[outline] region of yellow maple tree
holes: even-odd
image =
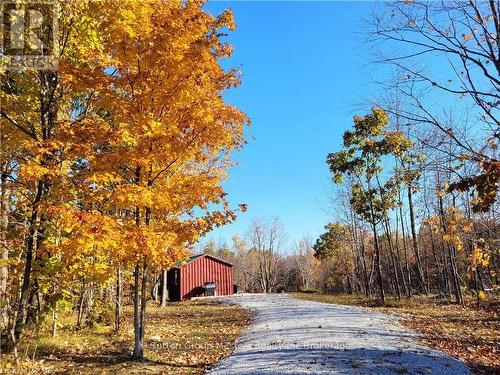
[[[60,4],[61,29],[60,33],[59,70],[43,72],[4,72],[13,83],[0,120],[21,150],[22,157],[10,160],[16,165],[15,177],[18,195],[25,197],[22,212],[28,223],[22,235],[26,238],[23,262],[17,266],[24,269],[13,340],[19,340],[34,279],[40,279],[53,286],[56,279],[67,285],[84,273],[98,282],[107,282],[113,273],[110,268],[122,267],[131,268],[134,274],[135,359],[143,359],[147,283],[151,274],[187,256],[187,249],[203,234],[236,218],[221,185],[231,165],[231,152],[244,146],[243,132],[248,119],[242,112],[224,101],[223,94],[240,83],[240,73],[235,69],[223,70],[220,60],[231,55],[232,48],[221,40],[222,29],[234,29],[232,14],[227,11],[215,17],[204,10],[202,2],[107,0],[96,2],[68,1]]]

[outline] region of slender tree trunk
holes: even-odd
[[[161,302],[160,306],[162,307],[166,307],[168,296],[167,280],[168,272],[167,270],[163,270],[162,273],[162,287],[161,298]]]
[[[141,347],[142,357],[144,357],[144,348],[145,326],[146,309],[147,299],[147,288],[148,272],[148,268],[146,260],[144,260],[142,274],[143,274],[142,281],[141,300],[140,321],[140,325]]]
[[[353,286],[351,280],[351,279],[348,275],[347,280],[347,286],[348,294],[352,295],[353,293]]]
[[[436,247],[434,237],[432,230],[429,227],[429,235],[431,243],[431,248],[433,256],[434,261],[436,266],[437,274],[437,284],[438,290],[440,290],[443,294],[444,296],[446,293],[446,274],[445,276],[446,271],[443,266],[441,261],[437,254],[436,249]]]
[[[118,265],[117,269],[116,286],[115,312],[115,331],[117,332],[119,331],[121,327],[122,313],[122,282],[123,284],[121,265]]]
[[[448,258],[446,252],[445,246],[441,243],[441,253],[443,261],[444,266],[444,270],[443,275],[445,282],[446,294],[449,296],[453,295],[452,290],[450,276],[451,274],[450,267],[448,263]]]
[[[265,255],[264,251],[260,251],[259,262],[260,276],[260,280],[261,288],[263,293],[267,293],[267,288],[266,279],[267,281],[266,274],[266,270],[264,262],[265,262]]]
[[[144,277],[143,269],[145,266],[145,261],[143,258],[141,261],[137,261],[134,272],[134,291],[133,295],[134,315],[134,345],[133,358],[138,361],[142,361],[144,357],[144,344],[142,310],[143,312],[142,299],[140,293],[145,286],[144,282],[141,283]],[[141,226],[141,212],[139,207],[136,207],[135,214],[135,220],[137,228]],[[135,175],[136,179],[135,183],[139,186],[141,177],[141,167],[137,165]]]
[[[426,284],[426,288],[427,294],[430,292],[431,284],[430,286],[429,275],[429,263],[428,246],[424,246],[422,251],[423,251],[422,265],[423,267],[424,279]]]
[[[421,287],[422,292],[426,294],[428,293],[428,288],[424,276],[422,264],[419,251],[416,232],[414,211],[412,195],[413,194],[412,190],[411,185],[408,185],[407,194],[408,192],[408,198],[410,218],[410,223],[412,238],[413,248],[416,260],[419,280]]]
[[[9,219],[7,184],[7,174],[3,171],[4,166],[2,165],[2,171],[0,185],[0,244],[2,265],[0,269],[0,327],[3,328],[7,324],[8,316],[7,302],[8,296],[7,284],[8,278],[8,269],[7,262],[9,255],[7,240],[7,235]]]
[[[93,316],[92,312],[94,308],[95,298],[95,283],[93,282],[89,282],[88,285],[87,298],[87,302],[85,306],[85,312],[87,324],[91,324],[94,322],[91,320]]]
[[[359,283],[361,272],[361,263],[360,259],[358,241],[356,228],[355,223],[351,219],[350,227],[350,231],[353,242],[352,251],[353,260],[354,264],[354,272],[352,276],[355,281],[356,289],[360,289],[361,292],[365,292],[359,287]],[[300,260],[299,262],[299,268],[300,266]]]
[[[365,246],[363,234],[361,232],[361,251],[363,268],[366,296],[371,299],[371,293],[370,278],[366,262]]]
[[[153,278],[154,282],[153,286],[151,289],[151,291],[150,295],[152,300],[155,301],[159,301],[160,286],[162,279],[162,274],[158,275],[160,276],[154,275],[153,274],[154,280]]]
[[[133,356],[135,360],[143,360],[143,343],[141,335],[141,326],[140,307],[139,300],[140,278],[140,273],[141,267],[140,262],[137,262],[135,267],[134,274],[134,292],[133,296],[134,318],[134,349]]]
[[[135,360],[140,361],[144,360],[144,348],[145,326],[145,319],[147,299],[147,280],[148,268],[145,258],[143,261],[136,264],[134,275],[134,325],[135,343],[133,356]]]
[[[481,301],[480,292],[484,290],[482,282],[480,286],[480,279],[481,281],[479,270],[476,266],[473,270],[473,277],[474,287],[476,295],[476,303],[479,308]],[[467,217],[472,223],[471,206],[468,193],[464,194],[464,198],[466,205],[466,211]],[[469,252],[469,256],[473,253],[474,244],[473,246],[474,241],[477,241],[477,235],[475,231],[473,233],[473,237],[468,239],[467,242]]]
[[[376,226],[373,222],[372,224],[372,228],[374,237],[375,248],[376,254],[376,269],[378,280],[379,291],[382,302],[385,302],[385,296],[383,284],[381,265],[380,250],[378,235],[377,233]]]
[[[33,201],[31,214],[26,241],[25,250],[25,263],[23,275],[23,281],[21,287],[21,291],[17,311],[17,315],[14,328],[14,338],[16,342],[11,344],[16,344],[21,334],[25,320],[30,295],[31,283],[31,274],[34,248],[37,234],[37,224],[39,217],[39,207],[43,197],[45,188],[45,183],[43,181],[39,181],[37,185],[37,189],[34,201]]]
[[[57,333],[57,317],[56,308],[54,308],[52,312],[52,336],[53,338],[56,337]]]
[[[481,300],[480,297],[480,292],[478,278],[478,274],[477,269],[473,271],[474,281],[474,287],[476,295],[476,304],[479,308]]]
[[[84,308],[84,302],[86,289],[84,288],[86,287],[85,280],[85,276],[82,280],[82,284],[79,302],[78,311],[77,322],[76,326],[78,330],[82,328],[82,324]]]
[[[408,287],[403,269],[400,251],[399,237],[399,233],[397,228],[398,226],[398,221],[396,217],[396,231],[395,236],[396,234],[395,243],[395,250],[396,262],[398,269],[399,274],[401,277],[402,282],[405,295],[409,295]]]
[[[448,245],[449,260],[450,262],[452,274],[452,278],[454,286],[456,300],[457,304],[459,304],[463,306],[464,303],[462,293],[460,286],[460,282],[459,277],[457,264],[456,259],[456,251],[454,246]]]
[[[407,286],[408,284],[407,293],[408,297],[411,298],[411,292],[412,294],[411,287],[412,287],[411,282],[411,273],[409,263],[408,249],[406,241],[406,236],[404,222],[404,217],[402,209],[402,205],[399,206],[401,224],[402,236],[402,243],[404,252],[405,260],[405,265],[407,276]],[[401,198],[400,197],[399,200],[402,204]]]
[[[448,250],[448,254],[449,262],[451,270],[451,274],[454,288],[456,301],[458,304],[463,305],[463,298],[460,286],[460,283],[456,258],[456,250],[454,246],[446,244]],[[443,229],[444,233],[447,233],[445,214],[444,210],[443,201],[441,197],[439,197],[439,208],[441,221],[441,225]]]
[[[395,285],[395,289],[397,298],[400,299],[401,297],[401,293],[400,289],[398,273],[395,256],[394,253],[394,249],[391,237],[390,227],[388,221],[388,219],[385,219],[384,222],[385,229],[387,238],[390,256],[391,261],[393,270],[394,281]]]

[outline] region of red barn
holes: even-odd
[[[233,294],[233,265],[228,262],[210,254],[201,254],[190,257],[188,261],[184,264],[180,263],[169,270],[167,276],[167,283],[168,295],[170,300],[185,300],[194,297],[212,295],[229,295]]]

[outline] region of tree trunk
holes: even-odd
[[[401,277],[402,282],[405,295],[409,296],[409,290],[403,269],[401,257],[400,253],[400,249],[398,241],[398,233],[396,230],[396,236],[395,252],[396,262],[398,269],[399,274]]]
[[[410,218],[410,223],[412,238],[413,248],[416,260],[417,265],[417,269],[420,285],[421,283],[421,289],[423,293],[428,294],[428,288],[424,276],[422,264],[419,251],[416,232],[413,202],[412,195],[412,189],[410,184],[407,189],[408,197],[409,208]]]
[[[121,329],[122,311],[122,274],[121,265],[118,265],[117,272],[116,285],[116,289],[115,312],[115,331],[117,332]]]
[[[478,272],[476,268],[473,272],[474,280],[473,278],[474,283],[474,287],[476,295],[476,304],[478,308],[480,305],[481,300],[480,297],[480,291],[478,279]]]
[[[82,282],[82,286],[80,296],[78,308],[78,312],[76,328],[81,330],[82,326],[83,314],[84,308],[85,288],[85,278],[83,278]]]
[[[162,307],[166,307],[167,302],[168,298],[168,294],[167,281],[168,272],[167,270],[163,270],[162,273],[162,287],[161,298],[161,302],[160,306]]]
[[[384,219],[384,225],[386,233],[388,244],[391,261],[393,270],[394,281],[395,285],[395,289],[397,298],[400,299],[401,297],[400,287],[399,282],[398,272],[395,258],[393,245],[391,237],[390,228],[388,221],[388,219]]]
[[[152,300],[154,301],[158,301],[159,299],[159,285],[161,281],[162,277],[162,275],[158,276],[154,276],[154,284],[152,288],[151,287],[151,291],[150,295]]]
[[[23,275],[23,281],[21,287],[21,291],[17,311],[17,315],[14,328],[14,338],[16,342],[11,344],[15,345],[19,339],[24,325],[27,311],[28,301],[30,296],[31,282],[30,284],[34,248],[38,230],[37,225],[39,217],[39,207],[44,195],[45,185],[44,181],[39,181],[37,184],[37,189],[34,201],[33,201],[25,247],[25,263]]]
[[[134,274],[134,293],[133,297],[134,319],[134,349],[133,356],[135,360],[143,360],[143,343],[141,337],[141,332],[140,321],[141,323],[140,314],[139,296],[140,280],[140,262],[137,262],[135,267]]]
[[[409,264],[408,249],[406,241],[406,237],[404,221],[404,217],[402,209],[402,205],[399,208],[400,214],[401,225],[402,235],[402,242],[405,260],[405,266],[407,275],[407,295],[410,299],[411,297],[411,292],[412,294],[411,287],[412,287],[411,282],[411,273]],[[400,203],[402,204],[401,198],[400,200],[399,198]]]
[[[133,296],[134,314],[134,345],[133,358],[137,361],[142,361],[144,357],[143,327],[142,310],[143,312],[142,303],[142,299],[140,296],[140,291],[145,287],[143,281],[141,289],[141,282],[145,276],[142,268],[141,270],[141,265],[145,267],[144,259],[141,261],[137,261],[134,272],[134,292]],[[136,206],[135,213],[135,222],[137,227],[140,227],[141,223],[141,215],[140,208]],[[136,184],[139,185],[141,177],[141,167],[137,165],[135,174],[136,180]]]
[[[363,257],[362,260],[363,264],[364,280],[366,297],[369,298],[371,298],[371,286],[370,284],[369,275],[366,263],[366,259],[363,253]]]
[[[383,284],[381,265],[380,250],[379,242],[375,224],[373,223],[372,222],[372,227],[374,238],[375,247],[376,255],[376,270],[378,278],[378,282],[380,295],[382,302],[385,302],[385,296]]]
[[[17,309],[17,314],[12,335],[10,336],[14,342],[8,342],[8,349],[16,346],[21,334],[25,321],[30,294],[31,280],[31,276],[34,248],[40,226],[39,219],[40,206],[49,188],[49,182],[45,176],[37,182],[36,189],[31,207],[31,214],[29,219],[28,230],[25,242],[25,262],[21,289]],[[55,95],[58,84],[58,76],[56,71],[38,71],[40,85],[39,89],[40,119],[41,140],[45,141],[51,138],[53,130],[57,124],[58,111],[57,102]],[[48,162],[47,158],[41,161],[42,166],[46,166]]]
[[[449,273],[450,268],[448,262],[448,258],[445,250],[445,246],[441,243],[441,244],[440,248],[444,266],[444,270],[443,275],[445,283],[446,293],[446,295],[451,296],[452,294],[452,289],[451,285],[450,276],[451,273]]]
[[[366,295],[369,298],[371,298],[371,293],[370,276],[368,272],[366,261],[365,246],[364,239],[361,232],[361,241],[362,261],[363,265],[364,279]]]
[[[52,336],[53,338],[56,337],[57,333],[57,316],[56,309],[55,306],[52,312]]]
[[[438,290],[440,290],[443,294],[444,296],[446,293],[446,279],[445,281],[446,276],[445,274],[446,270],[443,268],[442,263],[436,252],[436,247],[433,234],[432,229],[429,228],[429,235],[431,243],[431,248],[433,256],[437,271],[437,284]]]
[[[136,263],[134,275],[134,333],[135,341],[133,357],[136,361],[142,361],[144,358],[144,346],[145,324],[145,318],[147,298],[147,265],[146,260]]]
[[[92,312],[94,307],[95,297],[95,286],[94,282],[90,282],[88,285],[88,290],[86,308],[85,310],[86,316],[88,323],[93,323],[91,320],[93,315]]]
[[[146,260],[144,260],[143,271],[142,270],[143,275],[142,280],[142,290],[141,292],[142,296],[141,300],[140,323],[141,352],[142,359],[144,356],[144,348],[145,326],[145,317],[146,313],[147,295],[147,291],[148,269]]]
[[[0,242],[1,260],[3,264],[0,270],[0,327],[4,327],[8,319],[7,315],[8,313],[7,303],[6,303],[8,296],[7,286],[8,276],[8,269],[7,262],[9,255],[7,240],[8,222],[9,224],[8,196],[6,182],[7,184],[7,174],[3,171],[4,166],[2,164],[2,171],[0,185]]]
[[[448,250],[450,263],[451,267],[453,284],[454,284],[455,295],[457,304],[459,304],[463,306],[464,304],[462,293],[460,286],[460,282],[459,277],[457,264],[456,259],[456,251],[454,246],[452,246],[448,245]]]
[[[456,302],[461,305],[464,303],[462,293],[460,287],[460,283],[456,258],[456,250],[454,246],[447,244],[449,262],[451,270],[451,274],[455,293]],[[445,214],[444,210],[443,201],[441,197],[439,197],[439,207],[441,223],[444,233],[447,233]]]

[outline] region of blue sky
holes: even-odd
[[[240,164],[230,171],[225,186],[232,204],[248,203],[248,210],[233,224],[217,229],[208,235],[206,239],[229,239],[234,233],[245,234],[252,219],[258,217],[270,218],[277,216],[281,218],[290,244],[304,235],[316,237],[331,218],[321,209],[321,202],[325,201],[329,184],[329,175],[325,159],[328,152],[340,149],[342,133],[352,124],[352,117],[357,104],[369,98],[374,86],[370,84],[366,65],[368,53],[363,49],[363,37],[357,33],[364,31],[362,20],[367,17],[373,4],[369,2],[274,2],[260,1],[240,2],[210,2],[205,7],[215,15],[227,7],[233,10],[238,28],[227,39],[235,48],[234,54],[225,64],[242,68],[244,84],[227,95],[227,100],[246,112],[253,122],[247,132],[248,145],[233,158]]]

